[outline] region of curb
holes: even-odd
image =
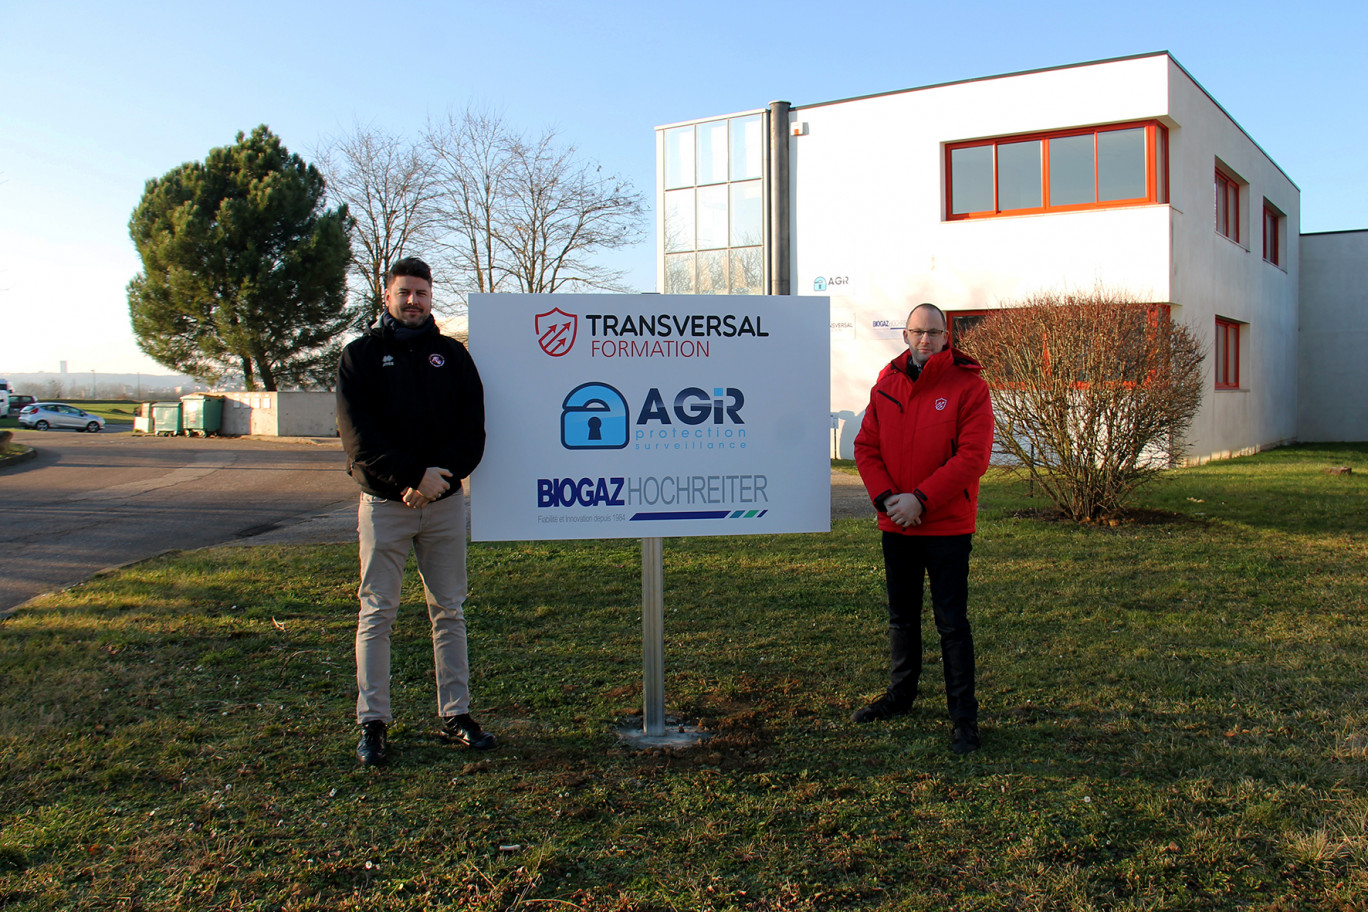
[[[7,456],[0,457],[0,469],[24,463],[33,459],[38,455],[38,449],[30,447],[24,452]]]
[[[63,585],[34,595],[22,602],[5,609],[0,609],[0,621],[6,620],[27,607],[39,599],[55,593],[62,592],[85,584],[99,577],[117,572],[132,566],[176,553],[182,550],[173,548],[163,550],[154,554],[129,560],[122,563],[105,567],[80,580]]]

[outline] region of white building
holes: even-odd
[[[1299,439],[1306,441],[1368,441],[1368,230],[1307,233],[1300,238],[1301,280],[1300,284],[1299,379]]]
[[[828,294],[832,302],[832,412],[841,416],[840,455],[848,458],[870,387],[881,365],[902,348],[900,330],[912,305],[931,300],[949,313],[953,324],[1036,292],[1106,285],[1167,306],[1171,319],[1188,324],[1207,345],[1208,395],[1191,430],[1188,457],[1192,462],[1249,452],[1298,439],[1300,191],[1285,173],[1176,60],[1164,52],[801,106],[776,101],[767,108],[657,127],[659,290],[666,293]]]

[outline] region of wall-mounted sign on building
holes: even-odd
[[[825,531],[829,529],[829,303],[826,297],[654,295],[474,295],[470,297],[470,347],[485,385],[487,444],[484,459],[471,478],[472,534],[476,540],[517,540],[668,537]]]
[[[854,312],[846,310],[832,310],[830,318],[830,333],[832,339],[851,340],[855,339],[856,318]]]
[[[906,325],[906,314],[896,314],[889,312],[861,314],[861,335],[871,338],[877,338],[900,339],[902,332]]]
[[[831,276],[818,276],[813,279],[812,291],[819,294],[826,293],[837,295],[850,293],[853,289],[851,279],[848,275],[833,275]]]

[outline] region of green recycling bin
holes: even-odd
[[[153,403],[152,409],[154,433],[159,436],[164,435],[176,436],[183,432],[181,403],[177,401]]]
[[[183,420],[183,427],[186,433],[192,436],[206,436],[219,433],[222,425],[223,398],[214,396],[192,395],[183,397],[181,401]]]

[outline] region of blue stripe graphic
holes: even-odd
[[[629,521],[682,520],[717,519],[761,518],[769,511],[764,510],[710,511],[660,512],[643,512],[634,514]]]

